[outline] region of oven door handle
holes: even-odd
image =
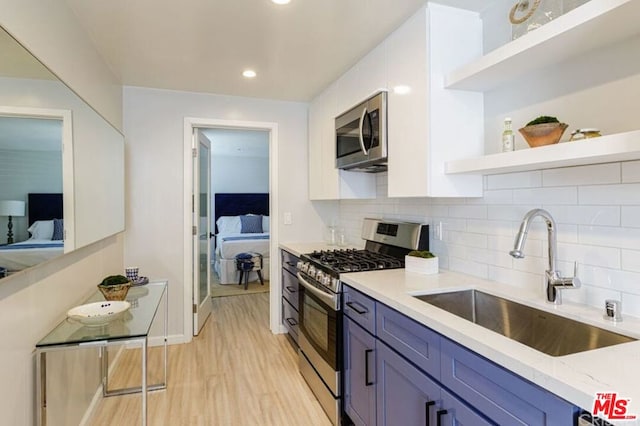
[[[324,303],[330,307],[335,311],[340,310],[338,305],[339,301],[337,295],[328,294],[317,288],[303,278],[299,272],[296,274],[300,284],[307,290],[320,299]]]

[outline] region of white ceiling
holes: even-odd
[[[419,8],[427,0],[292,0],[289,5],[279,6],[268,0],[65,0],[75,12],[104,58],[124,85],[298,101],[308,101],[355,63]],[[437,2],[477,10],[491,0],[437,0]],[[246,67],[257,71],[258,77],[249,81],[240,75]]]

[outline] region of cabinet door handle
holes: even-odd
[[[442,426],[442,417],[448,413],[449,412],[445,409],[441,409],[443,410],[438,410],[436,413],[436,421],[437,419],[436,425],[438,426]]]
[[[356,302],[346,302],[346,305],[349,307],[358,314],[361,315],[368,313],[369,311],[368,309]]]
[[[373,349],[369,349],[365,350],[365,386],[370,386],[374,384],[374,382],[370,380],[369,375],[369,367],[370,369],[369,360],[369,356],[372,352],[373,354]]]
[[[430,408],[436,404],[436,401],[426,401],[425,406],[425,411],[426,417],[425,426],[430,426]]]
[[[297,288],[293,286],[286,286],[285,288],[291,293],[293,293],[297,291]]]
[[[286,261],[285,263],[290,266],[293,267],[297,266],[296,265],[296,264],[289,261]]]
[[[293,318],[286,318],[286,320],[289,324],[289,325],[293,327],[294,326],[298,325],[298,322]]]

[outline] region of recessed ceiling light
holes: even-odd
[[[254,70],[248,69],[243,71],[242,75],[247,78],[255,78],[257,74],[256,73]]]
[[[274,3],[280,5],[282,5],[290,3],[290,0],[270,0]]]

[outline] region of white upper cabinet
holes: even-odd
[[[477,176],[457,176],[445,175],[444,162],[480,154],[483,150],[483,95],[479,93],[446,89],[444,85],[444,77],[449,71],[478,56],[482,51],[482,28],[479,16],[475,13],[438,5],[431,4],[418,12],[390,36],[386,41],[388,86],[389,90],[388,111],[388,197],[477,197],[482,195],[482,179]]]
[[[640,95],[640,64],[637,54],[640,48],[640,26],[637,21],[640,14],[640,0],[591,0],[533,31],[466,62],[448,72],[445,77],[447,87],[485,93],[485,144],[483,154],[446,162],[447,174],[472,174],[481,175],[640,159],[640,141],[637,118],[640,111],[637,100]],[[499,153],[500,124],[505,116],[512,116],[515,130],[539,115],[551,115],[570,125],[562,140],[567,141],[572,130],[593,127],[599,128],[603,136],[597,139],[530,148],[516,131],[516,152]]]
[[[385,42],[375,48],[370,52],[348,71],[339,78],[337,82],[338,94],[338,110],[336,115],[339,115],[365,100],[375,93],[381,90],[386,90],[387,86],[386,56]]]

